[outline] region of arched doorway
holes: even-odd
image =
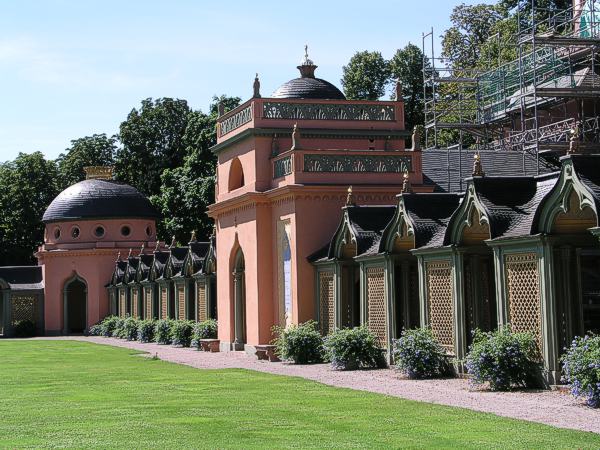
[[[87,286],[84,280],[76,276],[65,283],[64,292],[64,321],[63,334],[69,334],[74,333],[76,334],[85,332],[87,328]]]
[[[238,249],[234,260],[233,281],[234,303],[234,350],[243,350],[246,342],[246,313],[245,284],[245,263],[243,253],[241,249]]]

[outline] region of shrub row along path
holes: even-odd
[[[72,339],[148,352],[148,356],[157,356],[162,360],[185,365],[200,369],[226,369],[230,368],[254,370],[274,374],[300,377],[332,386],[373,392],[413,400],[464,408],[519,419],[547,424],[553,426],[600,433],[600,411],[589,408],[566,392],[545,390],[536,391],[492,392],[472,388],[466,379],[421,380],[402,379],[397,372],[391,369],[348,371],[334,371],[328,364],[302,365],[261,361],[243,352],[208,353],[189,348],[179,348],[151,343],[145,344],[113,338],[72,336],[56,338],[37,338],[41,339]]]

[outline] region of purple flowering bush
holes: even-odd
[[[488,383],[490,389],[496,391],[504,391],[516,387],[538,387],[540,383],[540,373],[541,369],[540,358],[535,339],[530,333],[513,333],[509,327],[503,327],[496,331],[490,332],[483,332],[479,330],[475,330],[472,344],[466,358],[466,368],[471,377],[472,383],[479,384]]]
[[[273,332],[277,337],[273,342],[276,354],[283,360],[292,361],[297,364],[319,363],[323,361],[323,338],[318,330],[316,321],[309,321],[298,325],[292,324],[286,328],[277,326],[273,328]]]
[[[400,338],[393,341],[393,355],[396,368],[406,375],[408,378],[415,379],[434,378],[444,376],[450,374],[450,365],[446,356],[446,351],[437,340],[430,328],[417,328],[403,331]]]
[[[596,335],[591,334],[583,337],[576,337],[561,360],[563,369],[563,381],[569,384],[572,395],[579,398],[585,398],[587,405],[594,408],[600,408],[600,335]]]

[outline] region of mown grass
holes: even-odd
[[[129,350],[80,342],[27,340],[23,341],[0,341],[0,448],[38,447],[67,448],[340,448],[433,448],[600,448],[600,435],[560,429],[471,411],[410,401],[369,393],[330,387],[306,380],[241,370],[199,370],[139,356]]]

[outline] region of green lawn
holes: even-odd
[[[306,448],[446,447],[463,448],[600,448],[600,435],[564,430],[455,408],[431,405],[368,393],[330,387],[306,380],[241,370],[200,370],[140,357],[130,350],[77,342],[28,340],[24,341],[0,341],[0,448],[30,447],[169,448],[281,448],[285,447]]]

